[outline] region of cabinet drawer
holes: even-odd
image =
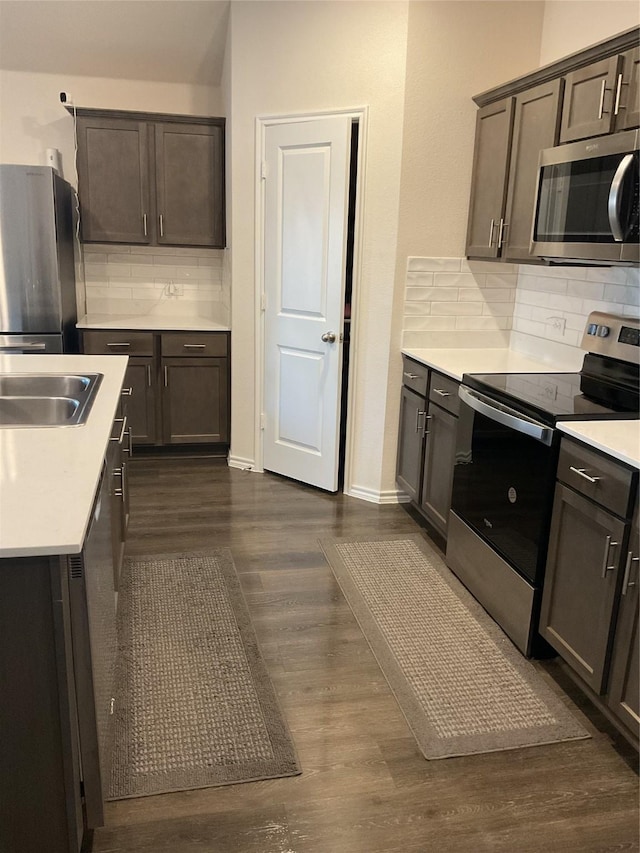
[[[634,471],[578,443],[563,438],[559,457],[557,479],[623,518],[627,518],[631,510],[632,489],[636,475]]]
[[[228,353],[228,334],[224,332],[216,333],[188,332],[162,333],[161,340],[161,350],[162,356],[173,357],[183,356],[202,357],[226,357]]]
[[[115,354],[153,356],[153,334],[149,332],[119,330],[111,331],[101,330],[97,331],[86,330],[82,332],[83,342],[83,351],[87,354]]]
[[[428,384],[429,368],[424,365],[409,358],[403,355],[403,385],[409,388],[421,396],[426,398]]]
[[[435,371],[431,371],[429,390],[429,400],[433,402],[455,415],[459,414],[459,395],[458,397],[459,382]]]

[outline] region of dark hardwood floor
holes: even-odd
[[[179,458],[135,459],[131,472],[131,521],[128,553],[135,556],[227,545],[232,551],[267,663],[296,744],[303,771],[301,776],[108,803],[106,826],[94,832],[93,853],[401,853],[479,853],[484,850],[511,853],[618,851],[638,849],[638,780],[633,753],[614,738],[608,724],[594,711],[586,721],[591,740],[428,762],[423,758],[318,545],[317,537],[416,532],[420,528],[401,506],[377,506],[340,495],[331,496],[278,477],[228,469],[224,460]],[[550,662],[538,667],[555,689],[571,703],[553,678],[557,668]]]

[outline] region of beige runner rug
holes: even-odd
[[[502,750],[591,737],[579,721],[455,577],[422,535],[372,538],[363,541],[324,539],[319,542],[425,757],[431,759]]]

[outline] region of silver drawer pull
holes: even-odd
[[[630,550],[627,557],[622,590],[622,595],[626,595],[629,588],[636,586],[636,581],[630,581],[629,579],[632,563],[640,562],[640,557],[633,557],[633,551]]]
[[[420,432],[420,419],[422,416],[426,416],[426,411],[418,410],[417,409],[416,416],[416,421],[415,432],[418,433]]]
[[[441,389],[436,388],[432,389],[435,393],[442,397],[446,397],[451,396],[450,392],[447,392]]]
[[[188,344],[186,343],[182,346],[187,349],[202,349],[206,348],[206,344]]]
[[[414,380],[419,378],[419,374],[410,373],[405,371],[404,373],[403,371],[403,376],[411,380]]]
[[[132,396],[133,392],[133,391],[132,387],[128,387],[126,388],[122,388],[121,392],[121,396],[128,396],[128,397]]]
[[[586,473],[585,469],[581,469],[570,466],[570,470],[590,482],[594,484],[600,481],[601,477],[592,477]]]
[[[131,345],[130,342],[107,342],[107,346],[110,347],[128,347]]]
[[[121,423],[121,429],[120,434],[117,438],[112,436],[110,440],[122,445],[127,426],[127,418],[125,417],[123,418],[118,418],[114,419],[114,423]]]
[[[430,432],[427,428],[427,422],[431,420],[434,417],[431,415],[426,415],[425,417],[423,433],[423,437],[426,437],[429,433]]]
[[[615,571],[616,565],[609,565],[609,561],[611,549],[617,547],[619,543],[612,540],[611,536],[607,535],[605,542],[605,548],[602,569],[602,578],[604,579],[610,571]]]

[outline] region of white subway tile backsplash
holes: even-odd
[[[223,250],[99,244],[86,244],[84,248],[84,263],[87,300],[87,311],[94,313],[135,314],[158,313],[174,313],[181,316],[216,316],[220,322],[228,322],[230,299],[228,275],[223,284],[223,266],[226,256]],[[182,285],[181,296],[170,296],[167,286],[173,284]]]
[[[519,266],[451,258],[409,258],[407,264],[403,343],[407,346],[478,346],[507,345],[511,328],[520,342],[524,339],[520,334],[540,339],[543,353],[546,340],[549,349],[564,343],[566,352],[579,348],[589,312],[595,310],[637,316],[640,304],[640,270],[636,268],[549,267],[534,265]]]

